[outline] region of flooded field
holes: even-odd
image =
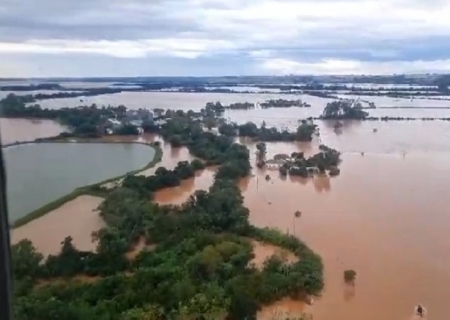
[[[321,141],[344,152],[340,176],[332,178],[326,176],[307,179],[288,177],[282,180],[276,170],[254,170],[255,177],[243,179],[240,184],[246,206],[250,209],[250,222],[261,227],[274,227],[298,236],[322,256],[325,264],[325,289],[322,297],[316,299],[314,305],[305,307],[301,302],[285,299],[262,310],[259,315],[261,319],[267,319],[275,313],[291,310],[294,315],[304,310],[319,320],[335,319],[340,320],[379,319],[378,310],[383,306],[383,320],[410,319],[415,305],[422,303],[427,307],[430,319],[446,319],[449,309],[445,301],[450,294],[447,284],[450,280],[450,246],[446,238],[450,230],[450,216],[447,212],[450,202],[446,194],[450,186],[450,145],[448,137],[450,124],[443,122],[433,122],[367,123],[347,123],[341,133],[336,133],[330,124],[321,123]],[[155,197],[159,203],[183,203],[196,188],[205,189],[213,182],[212,172],[204,171],[196,177],[186,181],[179,187],[160,191]],[[308,154],[316,152],[319,141],[311,143],[267,143],[268,158],[276,154],[303,151]],[[342,272],[347,269],[354,269],[358,273],[355,287],[345,285]],[[177,159],[186,159],[186,153],[177,148],[172,154]],[[246,144],[254,155],[255,145],[241,138],[240,142]],[[297,218],[294,214],[298,209],[303,214]],[[374,125],[379,128],[375,134],[372,129]],[[264,178],[268,173],[271,177],[269,181]],[[171,157],[170,165],[177,161]]]
[[[61,248],[61,242],[68,236],[73,237],[73,243],[77,249],[84,251],[94,251],[97,245],[91,241],[91,233],[105,226],[105,223],[96,210],[104,198],[82,195],[39,218],[11,231],[11,244],[16,243],[23,239],[28,239],[32,241],[37,250],[45,256],[58,254]]]
[[[261,122],[273,116],[287,120],[293,117],[297,118],[316,117],[320,115],[327,103],[334,100],[301,94],[287,94],[265,93],[252,94],[246,93],[193,93],[171,92],[122,92],[122,93],[85,97],[54,99],[45,100],[38,102],[42,107],[54,109],[65,107],[75,107],[81,105],[90,105],[95,104],[99,106],[116,105],[124,105],[130,109],[147,108],[177,109],[198,111],[208,102],[215,102],[220,101],[224,106],[232,103],[243,102],[261,103],[271,99],[301,100],[311,105],[311,108],[281,108],[264,110],[238,111],[229,111],[224,115],[234,121],[241,119],[242,112],[249,112],[245,119],[254,119]],[[363,100],[375,103],[379,109],[372,109],[368,110],[371,116],[412,117],[450,117],[450,101],[443,101],[427,99],[400,99],[387,97],[365,96],[358,96]],[[350,95],[337,95],[343,98],[353,99],[359,97]],[[403,109],[390,109],[393,107],[400,107]]]
[[[251,223],[263,227],[274,227],[298,236],[323,257],[325,268],[325,288],[322,297],[316,299],[314,305],[305,307],[302,303],[286,298],[260,312],[261,319],[267,318],[278,310],[291,311],[295,314],[304,311],[313,314],[315,320],[406,320],[412,318],[414,306],[420,303],[428,309],[428,319],[446,320],[450,311],[447,300],[450,295],[450,244],[447,237],[450,232],[450,199],[447,195],[450,185],[450,122],[438,121],[363,122],[346,121],[341,129],[335,130],[333,121],[319,122],[320,136],[311,143],[267,143],[268,158],[276,154],[297,151],[313,153],[321,142],[342,152],[341,175],[333,178],[325,176],[306,179],[288,177],[282,180],[276,170],[253,170],[254,176],[239,181],[245,203],[250,210]],[[105,103],[117,104],[122,103],[130,107],[155,107],[181,109],[200,109],[207,101],[221,101],[225,104],[241,101],[252,101],[250,97],[262,101],[266,99],[265,95],[214,94],[146,93],[135,100],[126,94],[120,101],[106,96],[92,97],[96,99],[106,98]],[[227,112],[226,117],[239,122],[253,121],[257,123],[264,121],[270,126],[295,128],[298,118],[319,113],[328,100],[312,97],[303,100],[312,104],[312,108],[304,109],[293,108]],[[197,189],[207,189],[212,183],[215,170],[209,169],[186,181],[179,187],[158,191],[155,196],[156,202],[181,204]],[[150,176],[160,166],[174,168],[178,161],[194,159],[185,148],[172,148],[163,142],[162,147],[164,152],[162,162],[143,173]],[[450,109],[419,109],[418,116],[450,116]],[[355,287],[344,284],[342,272],[347,269],[354,269],[357,273]],[[404,109],[386,109],[402,116],[409,116]],[[255,145],[244,140],[239,141],[249,147],[254,156]],[[302,97],[273,95],[277,98],[293,99]],[[138,138],[154,142],[153,135]],[[294,214],[298,209],[303,214],[297,218]],[[378,105],[375,97],[367,97]],[[307,100],[315,98],[315,104]],[[268,173],[271,180],[264,179]],[[385,101],[386,105],[393,101]]]
[[[7,144],[26,141],[32,141],[38,138],[45,138],[55,136],[69,129],[51,120],[38,120],[16,119],[10,119],[0,118],[0,128],[2,144]]]
[[[342,175],[336,178],[318,177],[311,179],[288,178],[284,181],[278,177],[278,172],[270,173],[272,179],[268,182],[263,178],[266,172],[258,172],[255,179],[250,179],[244,192],[245,203],[250,210],[250,220],[257,226],[271,226],[299,236],[323,257],[325,268],[325,288],[322,299],[317,299],[311,311],[315,319],[380,319],[376,311],[383,305],[383,319],[408,319],[415,305],[422,303],[428,307],[430,319],[445,319],[448,312],[445,300],[450,294],[450,290],[446,284],[450,279],[450,260],[447,236],[450,229],[450,217],[447,212],[450,201],[445,195],[450,183],[446,177],[450,174],[449,155],[408,154],[406,158],[393,154],[376,154],[370,155],[344,154],[341,169]],[[356,284],[352,291],[344,284],[342,272],[347,269],[354,269],[358,273]],[[269,152],[287,152],[286,148],[268,145]],[[303,212],[299,219],[294,214],[296,210]]]

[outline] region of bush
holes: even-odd
[[[356,272],[353,270],[345,270],[344,273],[344,278],[345,282],[349,283],[353,283],[356,278]]]

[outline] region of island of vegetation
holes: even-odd
[[[296,107],[311,107],[311,105],[303,102],[300,100],[290,100],[278,99],[276,100],[269,100],[260,104],[262,108],[266,109],[267,108],[277,108]]]
[[[361,120],[367,118],[369,114],[364,111],[360,103],[354,101],[348,100],[339,100],[328,103],[324,109],[322,115],[322,119],[337,119],[335,120],[352,119]]]
[[[290,100],[278,99],[276,100],[268,100],[259,104],[252,103],[248,102],[237,103],[233,103],[229,105],[223,105],[219,102],[209,102],[206,104],[206,108],[213,109],[217,112],[223,112],[228,109],[231,110],[242,110],[255,109],[259,105],[262,109],[275,108],[300,107],[311,107],[311,105],[303,102],[300,100]]]
[[[233,137],[204,131],[202,123],[181,112],[175,114],[161,126],[161,135],[168,141],[176,141],[199,159],[191,162],[180,162],[173,170],[158,168],[153,176],[127,176],[121,184],[111,189],[97,188],[106,197],[98,210],[108,226],[92,234],[98,246],[95,252],[81,252],[73,245],[70,236],[62,240],[60,253],[44,258],[27,239],[12,247],[15,286],[14,315],[19,320],[76,319],[91,320],[184,319],[255,319],[258,308],[287,296],[299,298],[319,294],[323,287],[323,266],[320,258],[297,238],[274,230],[257,228],[249,224],[249,211],[243,204],[243,198],[237,184],[237,180],[250,174],[249,150],[245,146],[235,143]],[[161,206],[151,201],[154,192],[163,188],[176,186],[208,165],[219,165],[213,184],[208,191],[197,191],[181,206]],[[275,255],[267,259],[261,269],[252,264],[254,240],[279,246],[294,253],[298,259],[291,263]],[[131,259],[126,255],[142,239],[148,247]]]
[[[306,178],[315,174],[326,174],[327,169],[330,176],[337,176],[340,172],[338,167],[340,162],[340,153],[334,149],[321,144],[319,147],[319,152],[309,157],[305,157],[304,152],[294,152],[290,155],[286,154],[276,154],[273,159],[266,160],[266,156],[267,148],[265,142],[260,142],[256,145],[258,158],[257,165],[259,168],[266,167],[273,167],[278,168],[281,176],[291,175],[292,176],[299,176]]]

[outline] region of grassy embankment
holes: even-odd
[[[106,194],[99,188],[103,184],[121,179],[127,175],[133,175],[150,168],[156,165],[162,158],[162,150],[160,146],[148,143],[136,142],[126,142],[88,141],[78,141],[75,143],[132,143],[143,144],[148,146],[154,148],[155,152],[153,159],[148,164],[142,168],[128,172],[125,174],[115,177],[90,185],[78,188],[72,192],[45,205],[35,210],[23,217],[17,220],[12,224],[12,228],[16,228],[24,225],[33,220],[38,218],[72,200],[82,195],[90,195],[103,197]],[[43,141],[42,142],[60,143],[68,141]],[[28,142],[32,144],[37,142]]]

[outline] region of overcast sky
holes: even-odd
[[[442,0],[0,0],[0,77],[57,76],[170,76],[298,74],[370,74],[450,72],[450,1]]]

